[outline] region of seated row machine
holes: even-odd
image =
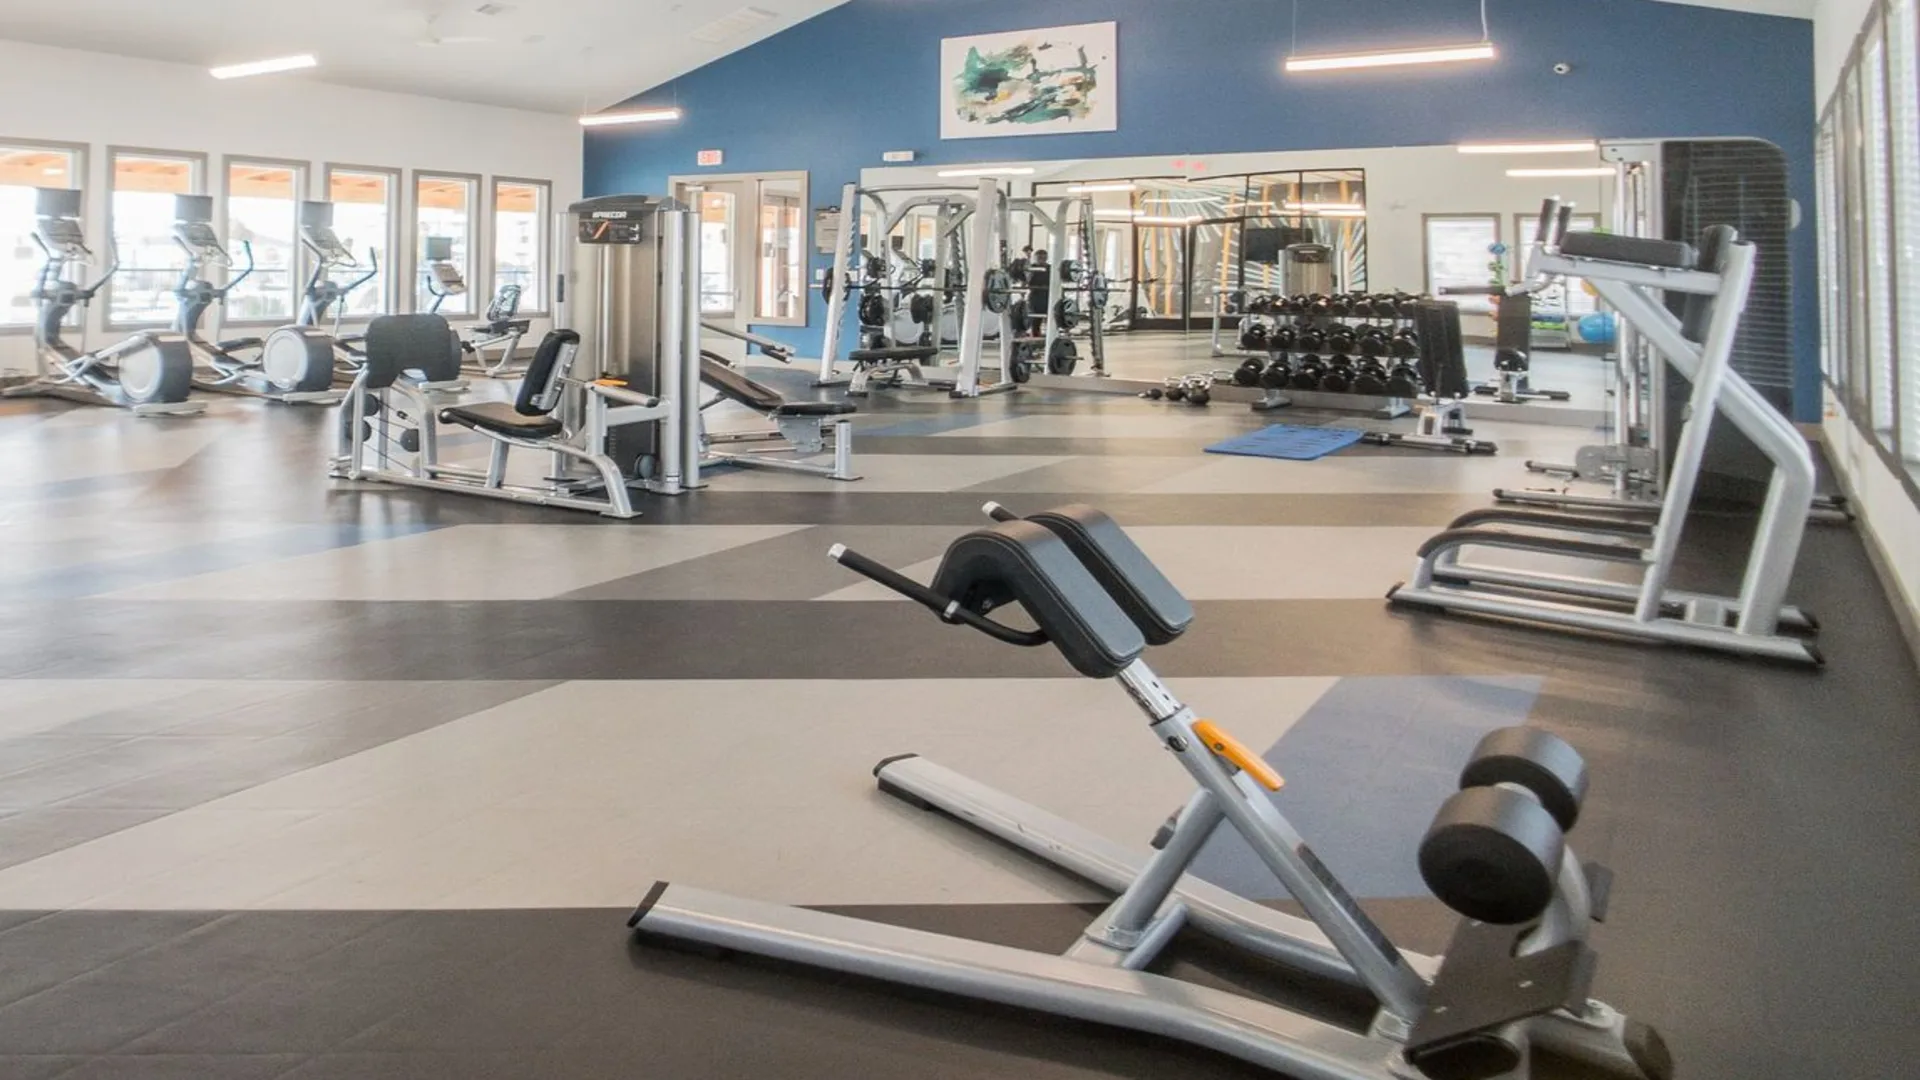
[[[1584,763],[1570,746],[1542,730],[1508,727],[1482,740],[1420,846],[1420,869],[1432,891],[1465,919],[1444,959],[1403,952],[1365,914],[1268,797],[1283,781],[1265,761],[1178,700],[1140,658],[1147,647],[1179,638],[1192,622],[1193,608],[1109,517],[1087,506],[1069,507],[1023,519],[990,504],[998,523],[954,541],[929,588],[838,545],[829,554],[842,564],[926,606],[945,620],[1017,646],[1053,645],[1080,675],[1118,681],[1147,717],[1154,740],[1186,769],[1199,788],[1148,852],[1120,845],[911,754],[885,759],[874,769],[882,790],[924,809],[938,810],[1119,895],[1062,957],[744,899],[660,881],[647,893],[628,924],[640,938],[748,953],[1135,1030],[1213,1049],[1287,1076],[1309,1080],[1472,1080],[1532,1077],[1536,1055],[1559,1057],[1621,1080],[1670,1080],[1673,1062],[1655,1031],[1586,996],[1594,968],[1587,924],[1603,915],[1610,875],[1575,858],[1563,835],[1577,820],[1587,781]],[[1379,1007],[1360,1031],[1247,996],[1186,983],[1145,970],[1183,927],[1193,927],[1289,971],[1369,990]],[[1300,920],[1186,875],[1194,859],[1222,823],[1238,834],[1310,916]],[[1006,603],[1018,603],[1037,628],[1024,630],[988,616]]]

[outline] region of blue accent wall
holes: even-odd
[[[1792,191],[1806,213],[1794,240],[1796,374],[1795,411],[1801,421],[1819,418],[1818,316],[1813,228],[1813,29],[1810,21],[1643,0],[1489,0],[1496,62],[1286,76],[1280,61],[1294,46],[1293,4],[1266,0],[853,0],[844,5],[633,99],[631,105],[679,104],[687,117],[671,127],[590,130],[585,145],[586,193],[665,192],[668,176],[695,173],[696,150],[724,149],[726,173],[807,169],[815,207],[838,202],[839,189],[890,150],[915,149],[920,164],[1432,145],[1493,138],[1753,136],[1781,145],[1792,165]],[[940,141],[939,46],[943,37],[1094,21],[1116,21],[1119,34],[1120,130],[1108,133]],[[1298,47],[1302,53],[1477,39],[1478,0],[1299,0]],[[825,313],[816,293],[808,329],[765,332],[816,351]],[[1568,77],[1550,70],[1562,60],[1574,66]]]

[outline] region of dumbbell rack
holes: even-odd
[[[1316,408],[1364,412],[1383,420],[1407,416],[1424,389],[1410,354],[1390,355],[1393,341],[1411,333],[1411,305],[1416,298],[1405,294],[1389,298],[1385,296],[1260,297],[1250,301],[1239,344],[1247,358],[1233,374],[1234,385],[1265,389],[1266,395],[1252,407],[1263,412],[1298,404]],[[1384,384],[1377,394],[1357,389],[1360,364],[1377,361],[1382,369],[1375,379],[1403,392],[1395,393]],[[1355,357],[1361,346],[1360,337],[1369,329],[1378,329],[1382,338],[1380,355]],[[1292,323],[1269,328],[1265,320],[1291,316]],[[1356,304],[1367,306],[1364,314],[1358,314]]]

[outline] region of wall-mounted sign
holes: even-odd
[[[716,167],[724,164],[724,152],[719,149],[706,149],[697,152],[696,163],[699,167]]]
[[[816,210],[814,217],[814,230],[816,251],[821,254],[835,254],[838,248],[840,227],[840,207],[828,207]]]
[[[917,154],[912,150],[885,151],[882,156],[884,162],[893,164],[910,163],[916,160]]]

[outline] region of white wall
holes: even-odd
[[[1893,471],[1847,415],[1842,404],[1829,392],[1823,428],[1829,458],[1854,497],[1864,530],[1880,551],[1891,575],[1895,602],[1903,602],[1913,625],[1920,625],[1920,510]],[[1815,108],[1823,110],[1835,87],[1848,55],[1872,5],[1872,0],[1818,0],[1815,16],[1816,77]]]
[[[309,161],[310,196],[320,198],[326,162],[552,180],[556,206],[580,197],[583,141],[572,117],[331,86],[307,76],[268,77],[220,82],[189,66],[0,41],[0,139],[37,139],[88,144],[87,225],[94,249],[106,251],[107,147],[118,146],[207,153],[211,193],[217,194],[223,154]],[[30,335],[0,334],[0,370],[32,366]],[[102,342],[103,305],[95,304],[92,341]],[[481,245],[476,248],[476,267],[491,255]],[[411,206],[402,206],[402,223],[411,221]],[[403,228],[401,249],[412,248]]]
[[[1037,173],[1020,181],[1089,180],[1147,176],[1214,175],[1298,170],[1362,168],[1366,173],[1368,283],[1372,290],[1425,290],[1424,215],[1450,213],[1499,213],[1502,240],[1515,249],[1514,214],[1536,215],[1544,198],[1557,195],[1577,204],[1579,211],[1607,214],[1612,190],[1612,179],[1515,179],[1504,174],[1514,167],[1573,167],[1601,165],[1597,155],[1462,155],[1452,146],[1414,147],[1213,155],[1202,158],[1206,170],[1199,174],[1175,166],[1170,158],[1139,157],[1034,163]],[[862,184],[932,182],[936,168],[866,168]]]
[[[1814,19],[1815,43],[1815,86],[1814,101],[1816,114],[1823,110],[1834,89],[1848,54],[1874,0],[1816,0]]]

